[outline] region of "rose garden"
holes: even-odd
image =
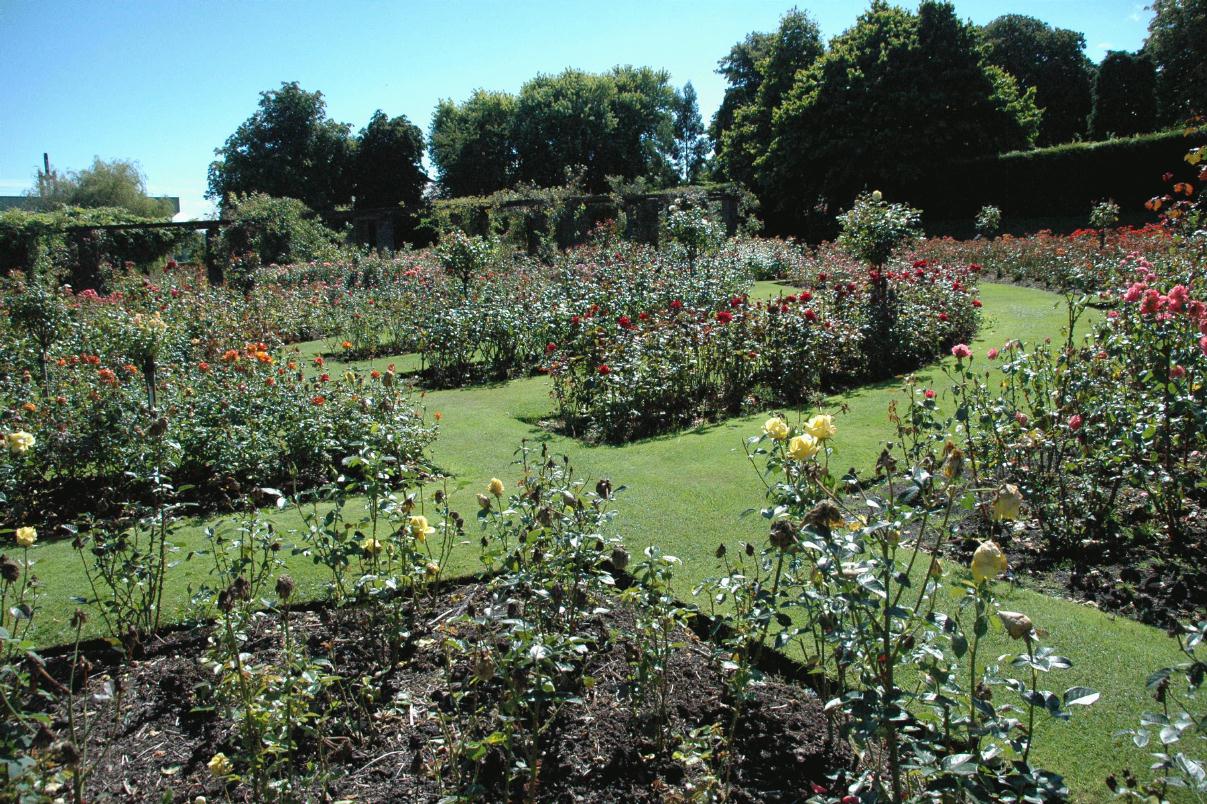
[[[1072,233],[1000,234],[1001,210],[983,205],[972,237],[927,236],[910,198],[867,186],[823,216],[831,235],[816,242],[759,235],[748,210],[728,234],[715,191],[682,191],[657,210],[655,243],[634,238],[619,203],[604,217],[558,195],[538,221],[433,214],[431,246],[380,251],[349,245],[295,203],[255,193],[231,199],[215,259],[162,229],[127,235],[25,213],[0,215],[0,249],[22,258],[0,281],[0,711],[0,801],[811,801],[1202,801],[1207,794],[1207,560],[1207,210],[1197,189],[1207,180],[1207,151],[1198,136],[1131,226],[1105,201]],[[103,255],[91,282],[72,284],[89,248]],[[555,242],[566,220],[578,228],[569,245]]]

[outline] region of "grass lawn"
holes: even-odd
[[[512,485],[514,453],[522,439],[547,443],[553,451],[569,453],[581,477],[606,477],[628,488],[619,497],[617,525],[634,553],[653,541],[684,561],[676,586],[685,597],[698,580],[714,573],[716,545],[766,538],[759,518],[738,519],[741,511],[761,504],[761,483],[742,451],[742,439],[760,432],[765,412],[623,446],[589,446],[546,432],[533,423],[551,410],[548,379],[537,376],[497,385],[425,393],[425,405],[444,414],[432,457],[451,475],[454,507],[472,520],[476,494],[493,475]],[[1003,607],[1024,611],[1051,633],[1046,642],[1073,660],[1074,669],[1048,678],[1049,689],[1085,684],[1102,692],[1102,699],[1090,709],[1078,709],[1072,722],[1046,724],[1034,760],[1066,775],[1078,801],[1101,801],[1109,796],[1102,779],[1125,763],[1145,765],[1142,751],[1116,749],[1112,733],[1136,725],[1141,712],[1150,707],[1142,683],[1150,671],[1177,659],[1174,643],[1159,631],[1081,605],[1000,584]],[[1028,341],[1059,336],[1066,319],[1058,296],[1038,290],[987,283],[981,287],[986,322],[973,349],[982,364],[985,350],[1015,337]],[[893,380],[835,395],[824,407],[828,412],[846,404],[849,412],[836,418],[839,429],[831,464],[840,471],[850,466],[869,472],[885,439],[892,435],[887,418],[887,403],[900,394],[900,382]],[[86,584],[78,557],[67,542],[47,542],[31,552],[43,583],[37,639],[45,645],[65,640],[71,595],[85,594]],[[197,585],[209,568],[205,559],[181,563],[165,596],[165,618],[180,617],[191,585]],[[316,590],[321,579],[311,566],[294,560],[290,569],[304,590]],[[179,534],[180,557],[204,544],[201,525],[192,525]],[[916,373],[922,384],[944,390],[943,372],[932,367]],[[473,570],[477,555],[468,548],[455,556],[453,570]],[[751,295],[769,297],[790,290],[773,282],[757,283]],[[996,636],[982,655],[992,658],[1017,648]],[[283,529],[298,525],[297,514],[286,512],[271,515]],[[301,345],[307,355],[324,350],[323,342]],[[792,419],[814,411],[782,411]],[[370,361],[381,368],[398,358]]]

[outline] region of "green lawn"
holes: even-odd
[[[580,475],[595,479],[604,476],[627,488],[618,501],[617,526],[635,553],[652,541],[684,561],[677,587],[685,593],[715,569],[713,554],[719,542],[760,541],[766,536],[758,518],[739,519],[740,511],[761,505],[761,483],[741,450],[743,437],[759,433],[765,413],[623,446],[589,446],[545,432],[533,423],[550,410],[548,379],[537,377],[492,386],[425,393],[427,410],[442,412],[441,431],[433,449],[434,460],[453,476],[453,505],[470,519],[476,508],[475,495],[493,475],[510,482],[513,456],[522,439],[547,443],[553,451],[569,453]],[[1082,684],[1099,689],[1103,698],[1089,710],[1079,709],[1071,724],[1052,723],[1035,751],[1035,760],[1067,775],[1080,801],[1097,801],[1108,797],[1101,780],[1128,761],[1141,766],[1144,758],[1140,751],[1116,751],[1111,734],[1135,724],[1148,703],[1142,683],[1149,671],[1177,659],[1173,643],[1159,631],[1076,604],[1023,589],[1001,587],[1004,607],[1024,611],[1051,633],[1048,642],[1073,660],[1074,669],[1049,679],[1052,689]],[[1030,341],[1059,335],[1066,318],[1058,296],[1033,289],[987,284],[981,288],[986,322],[973,349],[983,364],[985,349],[1015,337]],[[824,406],[830,412],[845,403],[849,412],[839,417],[833,465],[869,471],[890,432],[887,403],[901,392],[899,380],[838,394]],[[66,542],[43,544],[33,551],[44,586],[37,637],[46,644],[62,641],[67,634],[66,617],[72,606],[68,597],[85,589],[79,558]],[[178,617],[187,598],[186,586],[203,578],[207,567],[201,560],[179,566],[165,602]],[[290,569],[305,589],[314,589],[319,577],[310,566],[294,562]],[[199,525],[180,533],[181,554],[204,543]],[[921,383],[943,390],[944,375],[933,367],[917,373]],[[752,295],[766,297],[790,290],[774,283],[757,283]],[[454,559],[456,569],[474,569],[474,553],[465,549]],[[1014,649],[997,637],[984,655],[994,656]],[[283,529],[298,523],[295,514],[273,514]],[[306,355],[324,348],[321,342],[300,346]],[[370,361],[381,368],[398,358]],[[788,410],[789,418],[813,412]]]

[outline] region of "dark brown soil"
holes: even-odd
[[[448,704],[449,680],[466,677],[468,657],[459,658],[448,672],[439,649],[442,622],[486,595],[480,583],[444,588],[422,611],[398,662],[386,656],[380,618],[367,608],[297,610],[289,613],[292,634],[306,643],[309,654],[328,659],[342,680],[329,697],[330,730],[294,758],[299,768],[324,756],[329,766],[326,784],[312,784],[308,797],[319,800],[430,802],[446,794],[432,770],[437,756],[431,742],[440,732],[430,713]],[[209,774],[207,764],[217,751],[238,757],[238,728],[208,705],[206,691],[214,679],[201,662],[211,626],[166,633],[151,641],[144,657],[125,668],[100,653],[90,657],[91,673],[75,697],[77,717],[86,700],[96,727],[88,751],[92,771],[87,782],[88,801],[190,801],[201,795],[212,801],[255,801],[247,784],[225,783]],[[581,703],[564,706],[543,741],[538,800],[564,802],[676,801],[705,780],[706,764],[690,764],[671,756],[682,745],[657,746],[647,711],[637,716],[625,694],[629,671],[624,644],[614,634],[630,632],[632,613],[617,604],[610,613],[593,615],[576,631],[591,641],[583,670],[597,682],[582,692]],[[729,781],[731,800],[739,802],[801,801],[820,785],[831,785],[826,775],[852,767],[851,749],[839,739],[831,742],[820,702],[810,689],[770,673],[739,721]],[[710,644],[685,629],[669,669],[672,733],[680,735],[717,723],[728,729],[733,714]],[[276,658],[280,643],[280,618],[275,615],[261,617],[251,630],[250,650],[259,662]],[[482,800],[518,799],[524,791],[506,787],[501,756],[494,752],[482,759],[478,779],[489,791]],[[62,700],[40,750],[43,761],[63,761],[67,709]],[[123,702],[119,725],[114,702],[94,698],[111,680],[119,683]],[[379,695],[371,703],[352,704],[364,678]],[[49,661],[51,674],[66,682],[69,659],[64,655]]]
[[[1011,577],[1020,584],[1053,596],[1076,600],[1151,625],[1166,629],[1202,617],[1207,608],[1207,566],[1202,557],[1207,554],[1207,523],[1193,518],[1186,521],[1187,535],[1177,546],[1158,539],[1130,539],[1123,535],[1111,540],[1087,541],[1074,556],[1053,556],[1037,527],[1027,527],[998,542],[1008,557]],[[961,523],[960,533],[963,538],[949,544],[945,552],[966,565],[988,528],[971,514]]]

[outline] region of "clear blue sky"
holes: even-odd
[[[718,105],[725,85],[713,71],[718,60],[751,30],[773,30],[791,0],[438,0],[393,2],[285,0],[0,0],[0,53],[4,53],[0,100],[0,196],[28,189],[45,150],[58,169],[80,169],[94,157],[134,159],[143,167],[151,193],[181,196],[184,218],[206,214],[210,205],[202,199],[213,150],[255,109],[259,92],[291,80],[324,93],[331,117],[360,129],[377,107],[391,115],[404,114],[426,131],[439,98],[463,99],[476,87],[514,91],[538,72],[555,73],[569,66],[598,72],[617,64],[648,65],[668,70],[676,86],[692,80],[706,121]],[[1023,13],[1085,33],[1089,58],[1098,62],[1107,49],[1136,49],[1143,43],[1150,12],[1134,0],[956,0],[958,14],[982,24],[1003,13]],[[867,3],[826,0],[797,3],[818,21],[827,40],[848,27]]]

